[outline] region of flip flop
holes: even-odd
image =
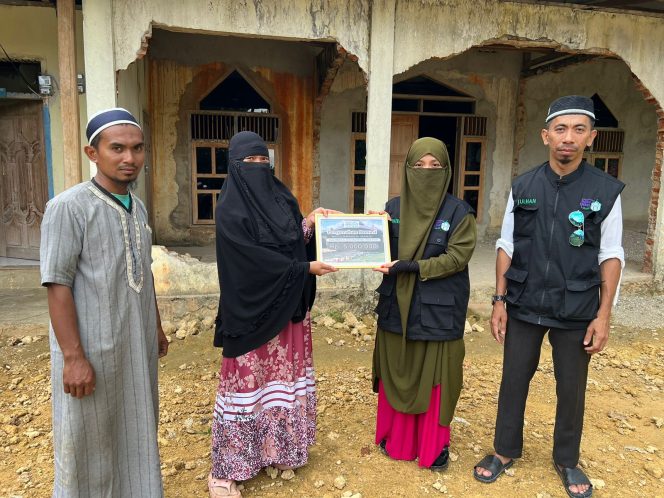
[[[208,477],[208,489],[210,498],[242,498],[241,492],[238,489],[236,482],[232,480],[222,479],[217,479],[213,478],[211,472]]]
[[[554,460],[553,465],[558,475],[559,475],[567,493],[570,498],[590,498],[593,493],[593,487],[589,479],[581,469],[577,467],[573,468],[559,467]],[[589,485],[589,488],[584,492],[577,492],[579,493],[572,492],[568,487],[572,485]]]
[[[512,466],[514,462],[513,459],[504,464],[501,461],[496,455],[486,455],[474,468],[473,475],[475,479],[483,483],[493,483],[504,471]],[[485,476],[477,472],[478,467],[488,470],[492,474],[489,476]]]

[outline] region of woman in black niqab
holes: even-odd
[[[213,423],[212,468],[208,483],[211,496],[240,497],[235,481],[249,479],[269,465],[284,468],[294,468],[306,464],[308,448],[314,442],[316,401],[311,350],[311,332],[308,313],[313,303],[315,291],[315,275],[323,275],[337,269],[315,260],[315,244],[312,239],[315,214],[335,212],[320,207],[304,219],[293,194],[274,174],[269,162],[269,151],[261,137],[252,132],[240,132],[231,139],[229,146],[229,169],[215,213],[217,263],[221,294],[215,332],[215,345],[223,347],[223,357]]]
[[[312,305],[315,291],[315,277],[309,274],[309,261],[315,259],[315,244],[305,245],[302,227],[302,217],[296,200],[287,187],[274,176],[268,163],[245,161],[245,158],[269,157],[266,143],[254,132],[242,132],[232,137],[229,148],[229,171],[216,208],[216,252],[221,295],[214,345],[223,346],[224,357],[237,357],[269,341],[290,321],[301,322]]]

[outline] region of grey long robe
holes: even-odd
[[[163,496],[157,438],[158,409],[156,309],[151,268],[151,234],[144,205],[132,195],[131,213],[91,182],[85,182],[63,192],[48,203],[42,226],[41,251],[41,284],[54,283],[71,287],[75,303],[82,346],[96,373],[96,388],[93,394],[79,400],[63,392],[63,356],[51,327],[50,336],[52,375],[53,434],[55,457],[54,497],[72,497],[147,498]]]

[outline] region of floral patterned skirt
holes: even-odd
[[[262,468],[275,464],[295,468],[306,464],[308,457],[308,448],[315,442],[316,410],[316,400],[310,320],[308,315],[302,323],[290,323],[272,340],[247,354],[234,358],[223,358],[215,404],[212,428],[212,476],[218,479],[247,480],[259,473]]]

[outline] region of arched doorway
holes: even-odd
[[[190,125],[192,196],[192,222],[196,225],[214,224],[214,215],[218,197],[228,172],[228,146],[230,138],[236,133],[242,131],[252,131],[260,135],[267,142],[270,155],[270,159],[276,175],[280,175],[279,144],[280,117],[272,112],[273,106],[239,69],[232,69],[199,100],[199,109],[190,113]]]

